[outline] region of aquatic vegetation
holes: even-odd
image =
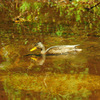
[[[93,90],[97,88],[98,89],[100,88],[100,84],[98,84],[100,76],[93,75],[95,76],[89,75],[85,75],[81,76],[81,74],[77,75],[79,74],[72,74],[74,75],[66,74],[58,74],[46,73],[46,75],[42,74],[40,75],[36,74],[32,74],[32,76],[25,74],[13,74],[5,78],[5,82],[4,86],[7,88],[5,88],[7,93],[12,94],[12,90],[16,90],[23,91],[21,90],[28,91],[32,91],[32,90],[38,93],[43,93],[39,96],[42,98],[41,100],[45,97],[45,98],[49,98],[47,100],[51,99],[51,94],[52,96],[52,98],[60,99],[61,98],[68,99],[75,98],[79,98],[84,99],[82,98],[88,99],[91,94],[92,94],[91,90]],[[14,95],[16,95],[14,91],[13,94]],[[34,92],[29,92],[32,93]],[[74,98],[73,96],[74,94]],[[8,90],[10,91],[7,91]],[[47,95],[48,94],[50,95]]]
[[[34,28],[32,30],[30,27],[30,31],[33,32],[42,32],[43,30],[47,33],[55,33],[59,36],[62,36],[64,31],[65,34],[66,33],[71,29],[66,28],[68,29],[66,30],[61,28],[68,27],[72,27],[77,26],[77,30],[80,30],[81,27],[85,26],[85,28],[83,29],[92,31],[93,28],[96,29],[100,26],[99,18],[100,12],[100,8],[99,6],[95,6],[97,3],[80,2],[75,0],[73,2],[67,3],[66,2],[62,3],[61,1],[57,2],[53,1],[37,2],[25,1],[21,0],[23,1],[17,2],[16,1],[10,2],[8,1],[6,5],[2,2],[0,8],[5,8],[6,11],[8,8],[9,14],[9,16],[13,19],[15,19],[14,22],[17,22],[16,19],[19,19],[18,21],[21,23],[19,24],[23,23],[27,22],[34,23],[35,25],[35,26],[32,24]],[[17,7],[11,11],[12,7],[9,7],[8,4],[10,3],[13,5],[11,6],[16,6],[17,4]],[[15,11],[15,10],[20,14],[14,15],[13,15]],[[20,20],[20,19],[24,18],[23,19],[25,20]],[[62,27],[59,27],[59,23],[60,25]],[[72,32],[74,30],[71,30],[71,34]],[[22,28],[25,25],[23,24]],[[51,27],[52,25],[52,29],[51,31]],[[26,26],[27,28],[29,27],[27,26]],[[66,35],[68,35],[67,33]],[[15,2],[15,5],[14,4]],[[99,30],[98,31],[99,33]]]

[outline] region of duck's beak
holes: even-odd
[[[33,47],[35,48],[30,49],[30,51],[33,51],[37,49],[37,47]]]

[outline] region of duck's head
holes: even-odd
[[[44,54],[45,53],[45,49],[44,45],[40,42],[36,43],[32,49],[29,51],[33,51],[39,48],[40,50],[41,48],[41,54]]]

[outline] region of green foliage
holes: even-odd
[[[60,26],[58,27],[57,28],[56,34],[59,36],[62,36],[64,29],[62,25],[58,25]]]
[[[29,42],[27,41],[29,40],[25,39],[25,45]]]
[[[39,10],[42,6],[42,4],[38,2],[35,2],[32,6],[33,9],[35,10]]]
[[[28,15],[27,18],[27,20],[31,20],[31,15]]]
[[[76,2],[71,5],[66,6],[69,8],[67,9],[68,15],[67,13],[66,17],[71,18],[71,17],[75,17],[75,18],[77,22],[81,22],[81,17],[83,16],[83,12],[85,12],[85,10],[83,6],[84,5],[79,4]],[[73,6],[72,7],[72,5],[73,5]]]
[[[55,33],[59,36],[61,36],[62,35],[62,31],[59,30]]]
[[[77,2],[81,0],[74,0],[73,2],[64,5],[59,2],[58,3],[50,2],[46,3],[40,2],[34,2],[28,3],[30,2],[23,1],[19,4],[17,4],[19,6],[19,9],[17,10],[18,7],[13,10],[8,6],[4,6],[6,5],[2,3],[0,5],[0,11],[5,10],[9,12],[9,17],[13,18],[11,19],[15,19],[20,18],[15,22],[19,21],[19,27],[17,24],[16,28],[17,28],[19,32],[17,33],[21,33],[23,28],[20,28],[23,27],[26,29],[28,29],[32,32],[40,32],[49,33],[53,33],[59,36],[62,36],[64,32],[69,34],[65,34],[68,35],[72,36],[71,32],[74,35],[79,33],[78,28],[82,26],[80,25],[84,26],[84,30],[90,29],[91,31],[94,26],[95,28],[95,29],[100,27],[100,22],[97,20],[99,20],[100,12],[100,8],[99,6],[95,7],[92,9],[88,11],[88,10],[84,8],[88,8],[92,6],[93,5],[81,3]],[[31,25],[31,29],[29,25],[27,26],[22,25],[23,22],[36,23],[35,28],[33,24]],[[75,25],[76,29],[72,29],[69,27],[74,27]],[[16,5],[13,5],[17,3],[13,2],[12,2],[13,7]],[[8,0],[7,4],[11,3]],[[70,32],[66,32],[70,30],[73,30]],[[15,13],[18,12],[19,10],[19,13]],[[25,20],[20,20],[23,19]],[[99,31],[98,28],[97,30]]]
[[[57,23],[54,25],[57,25],[53,27],[56,27],[56,32],[55,31],[55,29],[51,29],[54,30],[52,33],[54,33],[55,32],[56,35],[61,36],[62,36],[64,32],[64,28],[62,27],[65,25],[61,24],[60,25],[59,27],[58,25],[59,21],[57,22],[56,22],[56,18],[58,15],[58,18],[60,21],[62,23],[61,21],[65,20],[65,23],[63,22],[65,24],[67,24],[68,22],[69,26],[73,25],[71,26],[75,25],[76,27],[82,25],[80,24],[84,24],[86,30],[87,28],[92,29],[94,27],[95,23],[97,20],[97,15],[100,15],[100,8],[99,6],[97,10],[96,6],[93,10],[93,14],[86,10],[85,8],[90,7],[90,5],[89,4],[85,5],[81,3],[78,2],[78,0],[75,0],[73,3],[65,5],[64,6],[60,4],[61,3],[56,4],[52,2],[48,3],[49,4],[44,4],[40,2],[35,2],[30,4],[26,2],[23,2],[22,6],[20,7],[20,11],[23,12],[27,10],[28,10],[28,12],[26,18],[29,21],[33,21],[37,23],[35,28],[34,28],[30,31],[35,32],[42,32],[43,28],[42,30],[41,28],[46,26],[43,26],[43,23],[48,23],[48,24],[48,29],[43,31],[48,31],[49,34],[50,28],[49,30],[50,26],[49,22],[50,24],[52,20],[53,23]],[[52,15],[50,11],[49,10],[52,9],[52,13],[53,13]],[[49,6],[49,9],[48,11],[44,9],[48,9]],[[93,17],[93,18],[91,17],[92,15]],[[56,14],[57,16],[55,16]],[[74,35],[74,32],[73,33]]]
[[[26,2],[23,2],[19,10],[22,12],[26,12],[25,11],[30,9],[30,6],[31,4],[25,1]]]
[[[4,6],[5,5],[1,3],[0,6],[0,12]]]
[[[100,6],[96,7],[98,8],[93,9],[96,13],[95,14],[99,16],[100,16]]]

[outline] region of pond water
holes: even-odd
[[[99,42],[100,44],[100,39],[97,37],[89,37],[83,41],[81,37],[77,37],[77,41],[76,39],[71,39],[64,37],[59,37],[47,35],[36,36],[36,37],[28,35],[16,35],[15,37],[11,38],[12,37],[7,38],[6,36],[1,37],[0,48],[0,80],[1,88],[0,90],[1,94],[0,98],[3,99],[11,99],[11,100],[19,98],[19,100],[29,99],[30,100],[35,100],[33,99],[40,100],[49,100],[53,99],[60,100],[58,99],[65,100],[69,99],[71,100],[77,98],[77,100],[79,99],[86,100],[94,100],[94,98],[96,98],[95,100],[99,100],[100,96],[99,97],[100,91],[100,47]],[[80,47],[82,50],[81,52],[72,54],[62,55],[45,55],[45,57],[44,57],[40,54],[40,50],[37,50],[33,52],[30,52],[30,50],[34,45],[35,43],[40,41],[39,38],[43,37],[45,38],[43,40],[41,39],[45,46],[47,48],[54,45],[71,44],[79,44],[80,42]],[[27,36],[27,41],[25,40],[26,38]]]
[[[93,36],[77,35],[71,35],[73,36],[66,35],[58,36],[55,34],[46,34],[45,30],[42,31],[44,32],[35,32],[31,33],[29,29],[26,28],[26,26],[30,26],[27,28],[31,28],[32,23],[21,23],[21,24],[8,21],[4,21],[3,17],[1,22],[0,25],[1,32],[0,37],[0,94],[0,100],[100,100],[100,37]],[[63,55],[41,55],[40,52],[41,50],[38,49],[30,53],[30,49],[38,42],[42,42],[44,45],[46,49],[52,46],[59,45],[71,45],[80,44],[79,48],[83,50],[80,52]],[[52,25],[51,30],[54,28]],[[67,29],[69,28],[64,28]],[[83,28],[82,31],[83,33]]]

